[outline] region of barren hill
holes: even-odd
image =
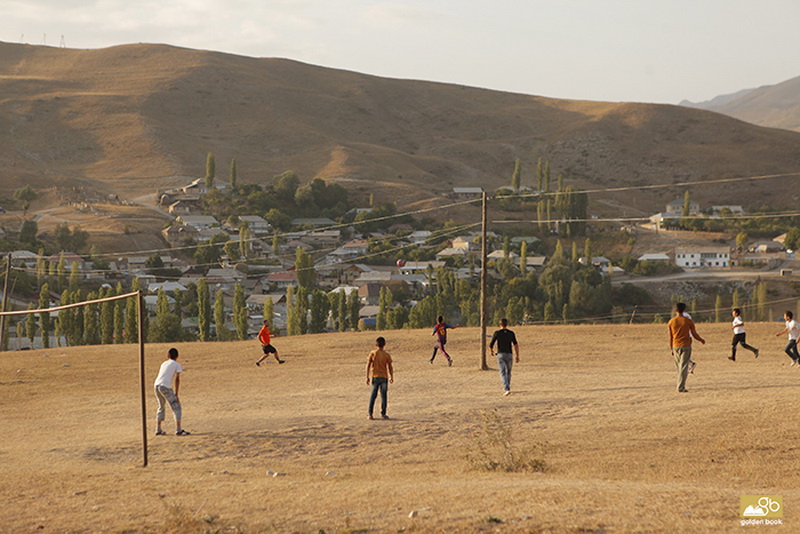
[[[758,125],[775,128],[780,128],[800,132],[800,76],[775,85],[761,87],[757,89],[741,91],[725,97],[718,97],[710,101],[698,104],[688,103],[681,103],[724,114]]]
[[[202,176],[207,152],[217,156],[217,175],[224,180],[230,158],[236,158],[241,181],[262,183],[286,169],[296,170],[303,179],[321,177],[371,186],[379,199],[389,196],[403,205],[444,194],[454,185],[494,188],[509,183],[515,158],[523,159],[523,183],[532,184],[534,161],[540,156],[551,161],[554,176],[563,172],[567,182],[586,187],[633,185],[800,171],[800,133],[762,128],[710,112],[665,105],[569,101],[428,82],[390,79],[313,66],[283,59],[259,59],[159,45],[129,45],[97,50],[78,50],[0,43],[0,164],[4,170],[3,196],[24,183],[66,189],[76,186],[133,197],[185,180],[178,176]],[[748,184],[740,188],[693,188],[694,198],[702,202],[789,205],[797,200],[785,192],[793,178],[771,181],[768,188]],[[684,187],[636,196],[637,208],[655,211],[684,191]],[[633,205],[630,193],[612,197],[623,206]]]

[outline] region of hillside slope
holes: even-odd
[[[296,170],[304,180],[315,176],[375,185],[377,199],[390,196],[402,205],[447,193],[453,185],[495,187],[508,183],[516,157],[524,161],[523,183],[532,184],[535,158],[550,159],[554,176],[563,172],[569,184],[596,187],[678,182],[700,179],[790,172],[800,170],[800,134],[756,127],[721,115],[676,106],[568,101],[435,83],[381,78],[278,59],[259,59],[159,45],[129,45],[97,50],[75,50],[0,43],[0,164],[6,171],[3,187],[7,196],[22,183],[61,188],[80,186],[134,197],[203,174],[206,153],[215,153],[219,177],[225,180],[229,159],[236,158],[241,181],[262,183],[286,169]],[[781,206],[794,203],[780,180],[766,188],[745,189],[748,202]],[[742,204],[742,189],[693,188],[694,198]],[[638,198],[637,207],[655,211],[684,190],[680,187]],[[629,200],[624,194],[614,197],[625,205]]]
[[[733,98],[722,98],[714,99],[705,103],[688,105],[697,107],[731,116],[757,125],[775,128],[780,128],[800,132],[800,76],[777,84],[739,92],[729,96]]]

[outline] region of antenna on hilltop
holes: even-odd
[[[62,48],[66,48],[64,35],[61,35],[61,38],[59,47]]]
[[[46,45],[46,33],[43,34],[42,45]]]

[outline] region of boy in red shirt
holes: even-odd
[[[258,335],[258,338],[262,345],[263,355],[255,364],[260,367],[261,362],[268,357],[271,352],[279,364],[285,363],[285,360],[281,360],[278,355],[278,351],[270,344],[271,337],[271,333],[269,329],[269,322],[266,320],[263,321],[263,326]]]
[[[440,315],[437,319],[437,323],[433,329],[432,335],[437,336],[437,341],[433,349],[433,354],[429,361],[432,365],[435,359],[438,349],[445,355],[449,366],[452,366],[453,361],[449,354],[445,351],[445,345],[447,342],[447,329],[454,329],[458,327],[458,325],[454,326],[448,324],[444,322],[444,318]]]

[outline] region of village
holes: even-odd
[[[149,315],[156,316],[160,291],[173,310],[186,292],[195,293],[201,278],[208,286],[213,304],[221,296],[227,329],[234,332],[234,310],[237,287],[243,290],[247,312],[247,337],[255,336],[262,322],[264,310],[272,310],[271,322],[275,332],[288,332],[287,292],[298,287],[297,250],[305,251],[313,261],[312,287],[327,293],[358,299],[358,322],[349,321],[349,329],[375,329],[379,320],[383,288],[398,298],[384,305],[405,307],[405,314],[423,298],[436,292],[437,277],[444,273],[472,288],[479,282],[481,266],[481,232],[472,225],[464,232],[459,226],[434,230],[415,230],[413,224],[388,222],[381,230],[359,231],[356,224],[346,224],[324,217],[291,219],[289,231],[279,232],[263,216],[243,215],[223,221],[202,213],[202,199],[209,191],[200,178],[182,188],[158,191],[158,205],[174,218],[160,233],[170,248],[148,255],[120,255],[99,269],[88,259],[68,250],[42,258],[35,252],[20,250],[9,253],[13,268],[35,272],[42,269],[43,259],[53,272],[57,266],[82,280],[81,284],[110,288],[120,282],[127,288],[134,278],[146,294],[144,299]],[[697,202],[676,198],[661,211],[635,226],[618,224],[612,230],[629,234],[673,235],[672,246],[648,250],[623,261],[614,261],[602,255],[582,255],[573,242],[572,259],[596,271],[603,280],[616,284],[635,283],[648,275],[685,276],[715,271],[736,273],[735,269],[745,266],[766,271],[778,269],[783,276],[790,276],[794,252],[784,246],[785,233],[770,240],[756,240],[730,245],[713,240],[682,239],[692,232],[674,230],[674,225],[687,216],[710,220],[746,216],[742,206],[712,206],[703,213]],[[496,283],[514,277],[540,276],[549,263],[541,238],[534,235],[503,236],[490,230],[487,235],[487,276]],[[479,199],[484,190],[478,187],[455,187],[448,196],[455,201]],[[10,337],[9,347],[20,349],[42,346],[41,338],[19,335]],[[185,252],[206,246],[217,251],[210,262],[200,263]],[[198,318],[180,312],[181,326],[186,332],[199,333]],[[332,312],[325,322],[324,331],[340,329]],[[50,306],[59,306],[62,294],[51,289]],[[467,324],[469,312],[455,306],[450,308]],[[48,345],[67,344],[56,332]],[[533,314],[525,313],[519,322],[534,323]],[[416,261],[408,258],[411,252],[430,259]],[[12,300],[12,305],[25,308],[29,303]],[[513,266],[516,274],[508,275],[508,267]],[[368,214],[370,208],[357,209]]]

